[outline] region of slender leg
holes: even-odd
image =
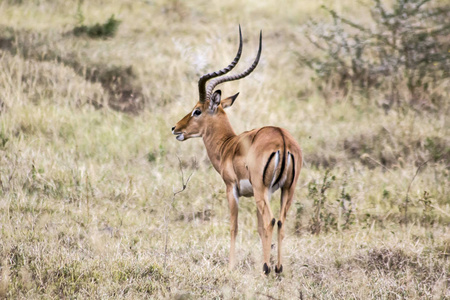
[[[256,194],[255,192],[255,198],[257,205],[258,227],[258,231],[260,235],[262,243],[263,251],[263,259],[264,263],[263,268],[263,272],[267,275],[270,271],[270,256],[271,244],[273,229],[275,222],[272,212],[269,205],[268,200],[267,191],[264,191],[264,193]]]
[[[231,238],[230,243],[229,269],[232,270],[235,265],[236,260],[235,259],[235,245],[236,237],[238,230],[238,198],[236,198],[233,192],[233,187],[231,187],[227,189],[227,196],[230,212],[230,234]]]
[[[278,223],[277,222],[278,228],[278,260],[277,265],[275,268],[275,273],[281,273],[283,269],[282,264],[282,242],[284,238],[284,231],[285,223],[287,212],[291,206],[294,192],[293,187],[291,190],[283,189],[281,191],[281,202],[280,215]]]

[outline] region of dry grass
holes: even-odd
[[[238,1],[118,1],[106,4],[101,1],[84,1],[81,7],[87,24],[102,23],[113,13],[122,23],[115,38],[102,40],[73,36],[72,30],[76,23],[77,4],[66,1],[10,1],[0,2],[0,297],[29,299],[34,298],[263,298],[271,299],[310,298],[424,298],[443,299],[449,297],[450,205],[449,192],[449,101],[438,111],[392,110],[387,114],[374,103],[356,96],[351,103],[337,95],[324,99],[310,79],[311,74],[297,63],[296,51],[308,46],[302,37],[300,27],[308,17],[324,15],[318,7],[323,3],[365,19],[360,8],[351,1],[252,1],[244,5]],[[198,76],[228,63],[237,49],[237,23],[242,25],[245,41],[242,68],[251,61],[256,50],[258,30],[263,28],[264,48],[261,64],[250,78],[222,86],[225,95],[240,91],[239,99],[228,114],[237,132],[269,124],[286,128],[298,139],[304,151],[306,163],[297,188],[296,203],[289,212],[285,252],[286,263],[282,277],[261,277],[261,247],[256,228],[256,210],[253,199],[241,199],[237,248],[238,267],[231,272],[227,270],[229,235],[228,213],[223,182],[210,165],[200,139],[179,144],[169,130],[196,102]],[[325,210],[336,222],[324,222],[320,235],[312,235],[309,230],[314,200],[306,187],[309,182],[322,180],[327,168],[336,178],[326,194]],[[338,201],[344,188],[351,197],[351,222],[347,228],[340,227],[345,216]],[[178,155],[182,161],[185,177],[194,172],[186,190],[173,197],[173,192],[181,188]],[[404,219],[406,193],[418,166],[426,161],[410,188],[406,225]],[[443,85],[442,94],[448,98],[450,93]],[[278,201],[273,201],[273,209],[277,211]]]

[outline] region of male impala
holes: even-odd
[[[259,48],[257,56],[253,64],[245,71],[237,75],[220,77],[233,69],[239,60],[242,52],[242,34],[239,26],[240,45],[236,56],[230,65],[219,71],[203,75],[199,81],[199,100],[192,110],[171,129],[173,133],[180,142],[193,137],[202,137],[209,157],[214,167],[222,177],[226,185],[227,197],[231,215],[230,221],[231,235],[229,267],[233,268],[235,261],[235,242],[238,226],[238,202],[240,196],[249,197],[254,196],[257,204],[258,230],[262,241],[264,262],[263,271],[267,275],[270,271],[270,253],[273,228],[276,222],[270,207],[270,197],[276,190],[281,189],[281,205],[278,223],[278,260],[275,270],[276,274],[282,272],[281,248],[284,235],[284,223],[286,219],[286,213],[291,205],[296,184],[302,164],[302,153],[298,144],[286,130],[276,127],[263,127],[236,135],[231,126],[224,109],[232,105],[239,93],[222,100],[220,89],[212,93],[218,84],[243,78],[250,74],[256,67],[259,61],[262,47],[262,33],[260,33]],[[217,78],[211,81],[205,88],[208,79]]]

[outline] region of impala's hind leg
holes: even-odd
[[[280,274],[283,270],[282,263],[282,242],[284,238],[285,223],[286,219],[287,212],[291,206],[295,187],[288,189],[281,189],[281,200],[280,215],[279,219],[277,223],[278,229],[278,235],[277,233],[278,241],[278,257],[278,261],[275,267],[275,272]]]
[[[271,211],[268,199],[268,191],[266,188],[263,193],[257,193],[255,188],[255,198],[257,205],[258,227],[258,231],[260,235],[262,243],[263,251],[263,262],[264,260],[263,268],[263,272],[267,275],[270,271],[270,258],[271,242],[272,238],[273,228],[275,224],[275,220]]]

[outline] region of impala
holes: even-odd
[[[238,227],[238,205],[240,196],[249,197],[254,196],[257,207],[258,231],[262,241],[263,255],[263,272],[267,275],[270,271],[270,255],[272,235],[276,221],[270,207],[270,197],[276,190],[281,189],[281,201],[279,219],[277,223],[278,231],[278,260],[275,269],[276,274],[283,271],[281,251],[285,225],[286,215],[292,203],[295,188],[302,165],[302,153],[297,141],[285,130],[278,127],[264,127],[252,130],[236,135],[232,128],[224,109],[232,106],[239,93],[222,100],[220,90],[214,91],[215,87],[221,83],[240,79],[249,75],[256,67],[260,58],[262,46],[262,32],[260,32],[258,53],[252,65],[242,73],[235,75],[222,76],[234,69],[240,58],[242,50],[242,33],[239,25],[239,36],[240,42],[237,54],[233,61],[224,69],[204,75],[198,80],[199,100],[192,110],[173,127],[172,131],[178,141],[182,141],[195,137],[202,138],[212,165],[221,176],[226,186],[227,199],[230,211],[230,227],[231,235],[229,265],[230,269],[235,265],[235,243]]]

